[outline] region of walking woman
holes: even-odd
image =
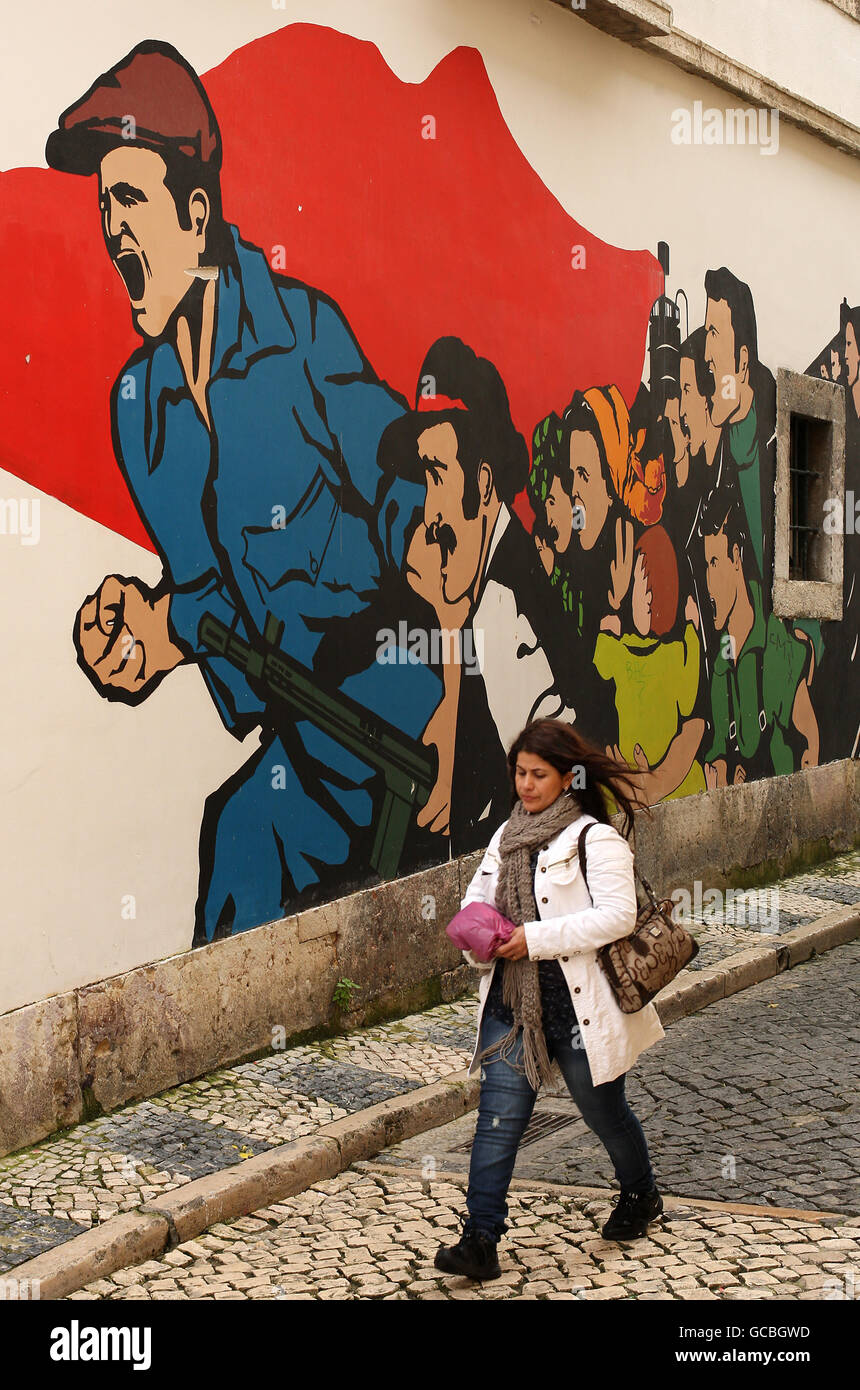
[[[480,969],[478,1039],[469,1071],[481,1068],[481,1092],[460,1243],[438,1249],[434,1266],[445,1272],[487,1281],[500,1275],[496,1244],[506,1229],[506,1198],[519,1146],[542,1082],[552,1081],[554,1058],[584,1121],[604,1143],[621,1188],[620,1198],[601,1232],[606,1240],[624,1241],[645,1235],[648,1222],[663,1211],[642,1127],[625,1098],[625,1074],[640,1053],[665,1035],[653,1003],[630,1015],[622,1012],[596,956],[600,947],[631,932],[637,913],[632,851],[608,819],[607,795],[625,814],[628,832],[636,802],[631,799],[633,774],[587,742],[566,722],[541,718],[522,731],[509,750],[508,767],[514,792],[511,816],[494,835],[462,902],[488,901],[517,926],[488,964],[464,951],[467,961]],[[595,822],[587,837],[587,888],[581,873],[577,848],[580,832]]]

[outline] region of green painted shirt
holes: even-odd
[[[747,416],[737,424],[729,425],[729,450],[737,466],[739,484],[748,524],[750,540],[754,550],[760,576],[764,576],[763,557],[763,528],[761,502],[761,464],[757,432],[758,422],[756,407],[754,401]]]
[[[761,741],[765,738],[774,775],[795,771],[793,752],[786,740],[796,691],[806,660],[806,645],[794,637],[783,621],[772,614],[764,620],[759,582],[750,579],[748,585],[754,615],[752,627],[735,663],[724,652],[722,642],[715,656],[711,690],[712,713],[714,724],[713,743],[704,760],[709,763],[721,758],[730,761],[737,756],[731,740],[731,723],[736,720],[735,736],[741,761],[750,761],[758,754]],[[762,710],[766,726],[762,730],[760,717]],[[758,708],[761,688],[762,709]]]

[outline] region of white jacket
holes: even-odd
[[[558,959],[569,987],[594,1085],[601,1085],[628,1071],[640,1053],[666,1035],[653,1002],[631,1015],[622,1012],[597,957],[598,948],[629,933],[635,925],[637,911],[632,852],[625,838],[612,826],[584,814],[561,831],[546,849],[538,854],[534,890],[540,920],[524,923],[529,959]],[[483,900],[494,905],[500,862],[498,847],[504,825],[496,831],[460,905]],[[479,984],[478,1039],[484,1007],[497,961],[480,963],[469,950],[462,953],[469,963],[482,971]],[[581,874],[577,846],[580,831],[592,823],[587,839],[587,887]],[[478,1041],[468,1071],[477,1070]]]

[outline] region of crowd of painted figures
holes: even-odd
[[[413,425],[426,484],[424,539],[441,548],[442,586],[435,603],[441,624],[465,628],[482,680],[446,679],[446,697],[427,729],[440,752],[440,782],[421,818],[434,829],[450,828],[456,849],[480,842],[479,823],[495,823],[507,793],[501,754],[519,727],[539,714],[575,719],[583,732],[642,775],[638,784],[647,803],[800,769],[852,752],[857,732],[857,545],[849,514],[860,449],[860,312],[843,304],[839,332],[809,370],[843,386],[848,396],[843,623],[778,617],[772,610],[776,451],[775,376],[758,358],[755,309],[750,288],[724,267],[706,273],[706,321],[669,352],[654,351],[661,301],[652,315],[651,379],[629,407],[614,384],[575,391],[567,407],[543,417],[533,431],[530,458],[510,419],[506,393],[494,367],[454,338],[437,341],[424,363]],[[523,486],[533,515],[530,537],[511,506]],[[447,747],[451,768],[451,790],[442,774]],[[809,518],[820,532],[825,517]]]

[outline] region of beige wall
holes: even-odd
[[[761,74],[856,125],[860,124],[860,42],[857,21],[847,13],[849,0],[672,0],[673,24]]]

